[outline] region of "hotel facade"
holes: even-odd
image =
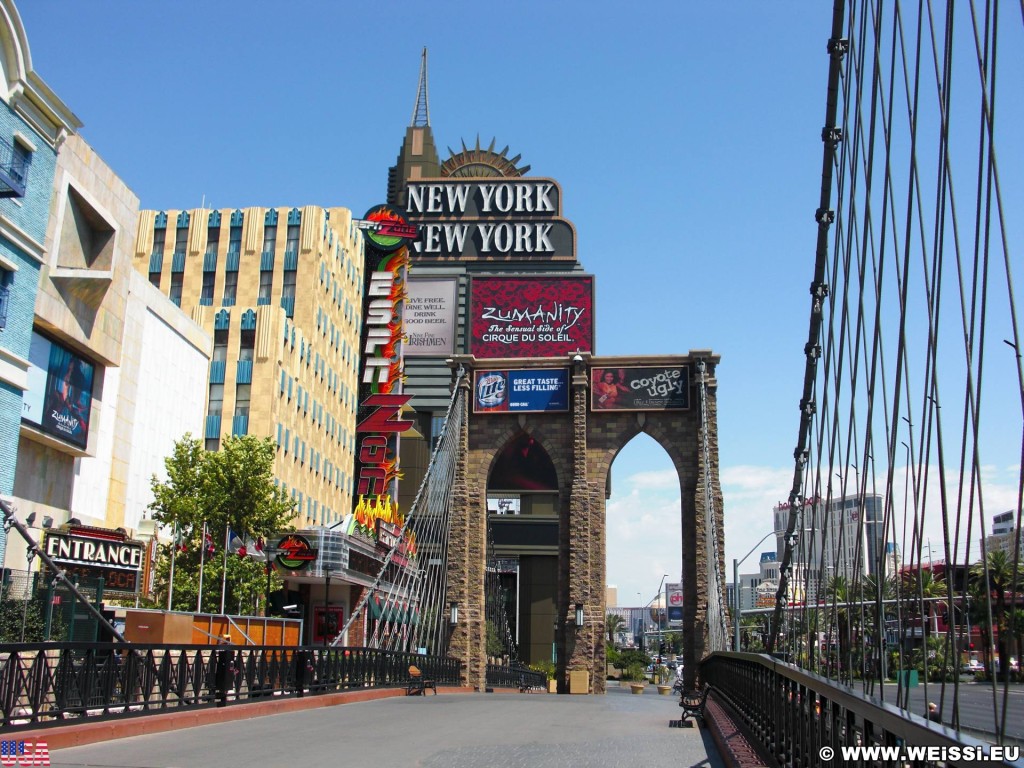
[[[294,524],[300,528],[332,525],[353,507],[353,467],[363,261],[362,237],[348,209],[309,207],[141,211],[133,258],[134,268],[213,337],[202,437],[208,450],[217,450],[225,436],[251,435],[272,438],[277,445],[274,478],[295,503]]]

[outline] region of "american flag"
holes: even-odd
[[[28,743],[23,740],[0,740],[0,766],[51,766],[47,742],[39,739],[33,743]]]

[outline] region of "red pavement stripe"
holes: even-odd
[[[747,737],[729,711],[715,700],[713,692],[708,698],[705,707],[709,729],[725,764],[731,768],[768,768],[769,764],[761,756],[759,748]]]
[[[32,742],[43,739],[51,751],[103,741],[263,716],[407,695],[404,688],[365,689],[297,698],[283,698],[267,701],[256,701],[217,708],[170,710],[159,714],[93,721],[86,721],[13,732],[7,737]],[[473,693],[473,688],[438,686],[439,694]]]

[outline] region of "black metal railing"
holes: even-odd
[[[441,685],[460,685],[460,662],[454,659],[364,648],[322,647],[156,645],[73,643],[37,643],[0,646],[0,728],[13,729],[62,724],[74,719],[114,718],[188,708],[230,705],[272,696],[299,697],[358,688],[405,687],[413,663],[426,675]]]
[[[486,671],[486,687],[491,688],[517,688],[521,690],[527,690],[535,688],[547,688],[547,679],[545,674],[531,669],[520,664],[513,664],[507,666],[488,664]]]
[[[973,739],[954,730],[869,697],[766,655],[745,653],[714,653],[700,664],[700,679],[711,686],[716,696],[729,705],[759,744],[782,766],[822,766],[822,749],[831,749],[839,766],[844,747],[956,747],[961,754],[989,754],[994,745]],[[959,763],[923,760],[915,761],[915,765],[949,765]],[[989,764],[1016,764],[997,761]]]

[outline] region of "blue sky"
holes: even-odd
[[[723,356],[718,375],[720,450],[726,505],[727,569],[771,529],[771,505],[786,498],[791,483],[815,241],[831,3],[559,2],[269,2],[265,0],[159,3],[113,0],[93,4],[35,0],[19,3],[36,71],[84,122],[83,136],[150,209],[340,204],[360,213],[385,198],[388,168],[396,157],[414,105],[421,48],[429,47],[430,117],[439,151],[494,138],[538,175],[555,178],[563,187],[563,215],[577,226],[579,260],[597,278],[597,354],[676,354],[707,348]],[[678,482],[662,449],[640,437],[615,462],[609,514],[609,582],[619,587],[620,605],[651,600],[663,574],[680,574]]]

